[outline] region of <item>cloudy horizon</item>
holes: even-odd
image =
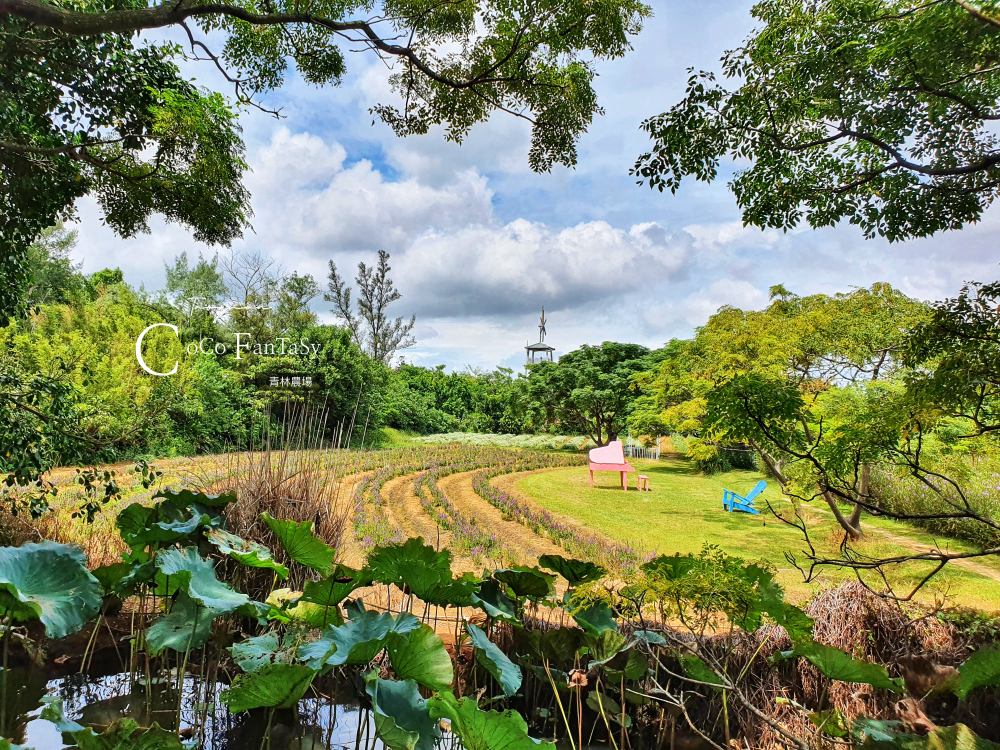
[[[389,310],[395,315],[417,314],[417,346],[402,353],[408,361],[427,366],[517,367],[524,363],[524,343],[537,340],[537,319],[544,304],[548,321],[548,341],[559,353],[607,340],[630,341],[656,347],[674,337],[687,337],[723,304],[758,309],[767,303],[768,287],[781,283],[797,294],[832,293],[884,281],[921,300],[953,296],[964,281],[996,279],[995,235],[1000,213],[990,209],[979,226],[903,243],[868,240],[853,226],[787,232],[743,227],[735,200],[726,185],[730,163],[713,185],[688,180],[674,197],[637,185],[627,171],[649,142],[639,128],[641,121],[668,108],[682,97],[689,67],[717,70],[720,53],[739,44],[751,30],[750,5],[718,0],[685,3],[658,5],[628,57],[598,64],[597,91],[605,111],[580,141],[578,167],[537,176],[528,169],[529,125],[502,114],[475,128],[462,146],[445,141],[440,131],[400,140],[368,113],[369,106],[389,98],[384,65],[373,58],[353,54],[343,86],[315,90],[294,76],[263,103],[283,109],[280,121],[252,109],[241,115],[251,172],[245,176],[254,207],[253,228],[233,249],[266,252],[290,272],[311,273],[324,289],[329,259],[350,279],[359,260],[370,262],[380,248],[390,253],[394,280],[404,297]],[[153,218],[150,234],[123,241],[102,225],[96,203],[86,198],[79,203],[79,242],[74,255],[87,272],[119,266],[130,283],[152,290],[164,287],[164,265],[185,250],[191,258],[227,251],[195,242],[186,230]],[[190,64],[184,69],[223,93],[226,85],[205,65]],[[312,306],[327,323],[335,319],[321,297]]]

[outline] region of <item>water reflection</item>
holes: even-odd
[[[10,670],[3,716],[3,734],[14,742],[39,750],[58,750],[69,746],[51,722],[40,718],[45,697],[62,699],[65,716],[85,726],[95,724],[95,731],[119,719],[129,718],[146,727],[155,722],[162,727],[179,731],[183,738],[195,741],[206,750],[254,750],[265,747],[275,750],[349,750],[357,745],[384,750],[380,743],[373,742],[371,720],[366,721],[352,685],[326,683],[317,684],[317,694],[302,700],[295,709],[270,712],[264,709],[232,715],[219,700],[219,694],[228,686],[219,682],[205,682],[196,675],[186,675],[179,692],[176,674],[152,679],[149,684],[125,673],[102,676],[74,675],[51,679],[39,668]]]

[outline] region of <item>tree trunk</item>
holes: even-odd
[[[850,519],[844,516],[837,503],[837,499],[827,490],[822,491],[823,496],[838,522],[847,534],[850,539],[855,540],[863,538],[864,534],[860,525],[860,516],[861,506],[856,504]]]

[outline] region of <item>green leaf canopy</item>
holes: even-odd
[[[44,624],[47,637],[60,638],[78,631],[99,612],[102,601],[101,583],[86,569],[86,558],[81,549],[49,541],[29,543],[16,548],[10,547],[0,548],[0,609],[8,611],[14,619],[22,621],[38,619]]]

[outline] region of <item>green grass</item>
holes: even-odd
[[[583,466],[528,476],[517,485],[541,506],[615,539],[632,542],[659,553],[696,553],[706,544],[718,545],[726,553],[748,559],[763,559],[777,569],[779,578],[793,599],[805,600],[823,585],[835,585],[849,575],[827,568],[817,583],[807,584],[785,558],[785,551],[793,552],[802,561],[801,551],[806,547],[801,532],[781,522],[766,509],[768,499],[775,508],[791,509],[774,481],[756,500],[761,516],[724,512],[721,502],[723,488],[745,495],[763,476],[754,472],[736,471],[710,476],[701,475],[688,460],[665,458],[659,461],[630,460],[651,481],[652,492],[635,492],[635,474],[629,492],[620,491],[618,474],[595,472],[594,489],[589,486],[589,470]],[[1000,581],[950,565],[920,595],[925,602],[947,595],[949,603],[993,609],[1000,608]],[[819,554],[835,557],[842,535],[830,513],[805,509],[810,536]],[[856,548],[871,557],[904,554],[908,549],[872,534]],[[894,586],[912,585],[931,569],[927,564],[915,564],[889,572]],[[872,525],[918,542],[931,543],[930,534],[901,524],[878,519]],[[959,543],[950,543],[953,549],[961,548]]]

